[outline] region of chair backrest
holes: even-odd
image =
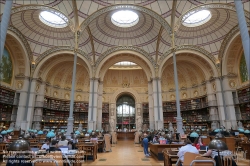
[[[216,164],[215,160],[214,159],[205,157],[198,156],[194,159],[196,160],[193,160],[193,164],[190,166],[215,166]]]
[[[199,154],[189,152],[185,152],[184,156],[184,160],[182,165],[185,166],[189,166],[192,161],[196,159],[195,158],[198,156],[202,156]]]

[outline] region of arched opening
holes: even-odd
[[[125,131],[129,130],[129,131],[136,128],[136,124],[135,119],[136,115],[135,102],[134,98],[132,96],[125,94],[127,95],[123,95],[117,99],[116,104],[116,108],[117,122],[116,127],[118,130],[122,130]]]

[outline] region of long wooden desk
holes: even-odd
[[[183,146],[185,145],[183,144],[155,144],[149,143],[150,150],[151,154],[155,155],[158,160],[164,160],[163,153],[162,151],[166,148],[172,149],[171,148],[175,149]]]
[[[135,134],[134,136],[135,132],[117,132],[117,139],[120,140],[134,140],[135,136]]]

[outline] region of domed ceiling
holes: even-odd
[[[166,21],[165,25],[169,25],[171,27],[175,27],[175,43],[177,46],[188,45],[193,45],[205,50],[217,58],[223,41],[227,35],[233,28],[237,27],[238,22],[236,13],[234,10],[234,0],[177,0],[176,4],[171,1],[163,0],[159,1],[155,0],[86,0],[82,1],[68,0],[12,0],[14,2],[10,21],[10,25],[16,28],[25,38],[28,41],[34,60],[52,48],[62,46],[71,47],[75,47],[74,34],[74,30],[84,24],[87,24],[81,33],[79,41],[79,49],[86,53],[86,56],[94,62],[109,49],[119,46],[130,46],[137,47],[143,50],[152,57],[154,61],[158,62],[160,57],[171,49],[171,38],[169,33],[157,19],[149,12],[134,10],[139,16],[139,22],[134,26],[127,28],[118,27],[111,22],[111,16],[116,10],[108,10],[95,17],[96,13],[100,12],[100,9],[114,5],[123,5],[123,8],[130,4],[145,8],[149,11],[157,13],[162,18]],[[200,7],[202,6],[211,12],[211,19],[205,24],[195,27],[187,27],[182,24],[182,17],[190,11]],[[69,21],[70,25],[64,28],[54,28],[44,24],[39,18],[40,12],[48,9],[57,11],[65,15]],[[187,63],[183,60],[178,62],[181,66],[180,69],[183,76],[180,80],[189,80],[184,76],[189,72],[193,72],[197,69],[194,64]],[[250,0],[242,0],[244,8],[248,13],[246,14],[247,22],[249,22]],[[200,72],[199,77],[194,78],[194,84],[198,84],[203,80],[204,76]],[[6,0],[1,0],[1,14],[3,13]],[[59,73],[65,68],[65,64],[61,64],[62,68],[55,73]],[[56,79],[48,79],[56,84]],[[171,24],[171,17],[174,21],[174,25]],[[89,17],[94,18],[86,22]],[[170,69],[171,65],[164,70]],[[210,4],[212,3],[220,3],[218,4]]]

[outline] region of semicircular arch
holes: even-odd
[[[135,100],[135,103],[141,103],[141,101],[139,95],[134,89],[130,88],[125,88],[127,89],[119,89],[114,92],[110,100],[110,103],[116,103],[117,99],[121,96],[127,94],[131,95]]]
[[[75,55],[73,54],[75,53],[70,50],[59,50],[61,51],[54,52],[50,54],[44,58],[37,64],[36,65],[34,72],[33,77],[36,78],[40,77],[41,73],[40,75],[40,70],[42,69],[44,64],[46,63],[51,59],[56,57],[57,56],[66,54],[67,55],[67,54],[72,55]],[[90,77],[92,76],[92,68],[91,66],[86,59],[81,56],[77,55],[78,58],[82,60],[83,60],[84,64],[85,67]],[[72,57],[70,56],[66,56],[68,57],[66,58],[61,58],[58,60],[56,60],[56,63],[58,63],[62,61],[73,61],[73,56]],[[50,63],[50,67],[53,67],[52,63],[51,65]],[[47,73],[45,72],[44,71],[42,75],[44,76],[44,73]],[[49,68],[47,68],[46,70],[47,72]]]

